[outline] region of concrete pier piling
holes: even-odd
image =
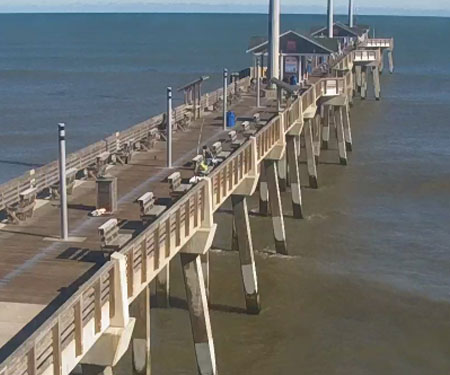
[[[376,66],[372,68],[372,75],[373,83],[374,93],[376,100],[380,100],[381,93],[380,84],[380,77],[379,68]]]
[[[204,280],[206,295],[208,300],[209,300],[210,290],[210,253],[209,251],[202,255],[201,254],[201,259],[202,269]]]
[[[187,304],[190,316],[195,351],[198,371],[199,375],[217,375],[216,359],[207,298],[200,255],[181,253],[180,255],[186,291]]]
[[[361,69],[361,99],[365,100],[367,96],[367,92],[368,82],[367,83],[368,67],[366,66],[362,66]]]
[[[267,183],[266,170],[264,166],[264,163],[261,163],[260,179],[259,184],[259,213],[262,215],[267,216],[269,213],[269,194],[268,187]]]
[[[293,214],[294,218],[301,219],[303,218],[302,198],[300,178],[299,169],[299,164],[298,160],[299,152],[297,145],[297,137],[293,136],[287,136],[287,145],[286,145],[288,157],[289,169],[289,176],[292,199],[292,204]]]
[[[362,67],[361,65],[357,65],[354,67],[355,71],[355,79],[356,91],[359,93],[361,93],[362,85]]]
[[[287,188],[287,165],[286,154],[285,154],[282,159],[277,162],[277,166],[279,182],[279,187],[281,192],[286,192]]]
[[[157,276],[155,281],[156,287],[156,303],[157,307],[162,308],[168,308],[170,305],[170,265],[167,265]]]
[[[312,121],[313,121],[312,125],[313,133],[313,140],[314,146],[313,148],[316,165],[317,166],[318,166],[321,148],[322,136],[322,120],[320,115],[318,112]]]
[[[350,152],[353,150],[353,145],[352,136],[351,125],[350,110],[348,105],[343,108],[344,133],[346,148],[347,151]]]
[[[310,187],[316,189],[318,188],[317,168],[314,153],[313,135],[312,128],[312,120],[308,118],[305,122],[304,136],[305,140],[305,146],[306,152],[308,173],[309,177],[309,181]],[[327,117],[330,119],[330,116]]]
[[[271,211],[276,252],[280,254],[287,255],[287,248],[285,230],[283,212],[277,172],[277,164],[275,160],[265,160],[264,163],[266,174],[269,193],[269,200]]]
[[[340,163],[342,165],[347,165],[348,163],[346,145],[344,132],[343,117],[343,106],[336,106],[333,111],[334,111],[335,120],[337,137],[339,157]]]
[[[131,347],[132,355],[132,359],[133,375],[151,375],[151,362],[150,339],[150,288],[147,286],[130,306],[130,315],[136,319],[135,326],[132,335]]]
[[[256,269],[254,255],[253,244],[247,205],[247,200],[245,196],[237,195],[232,195],[231,198],[232,202],[234,219],[236,226],[236,232],[237,236],[242,276],[247,312],[250,314],[258,314],[260,311],[260,300],[258,288]]]
[[[389,66],[389,70],[391,74],[394,72],[394,65],[393,52],[392,50],[388,50],[388,58]]]
[[[322,147],[324,150],[328,149],[329,142],[330,136],[330,127],[332,119],[330,114],[330,110],[329,107],[325,107],[324,112],[324,117],[322,121],[323,122],[322,133],[321,135],[322,139]]]

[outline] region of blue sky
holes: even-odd
[[[51,11],[63,12],[68,11],[87,11],[110,12],[120,11],[131,12],[152,11],[165,12],[177,11],[192,12],[206,11],[247,12],[266,12],[268,0],[144,0],[13,0],[0,0],[0,12],[18,12]],[[418,15],[433,15],[450,16],[450,0],[355,0],[356,7],[359,14],[395,14]],[[295,13],[323,13],[326,5],[326,0],[281,0],[284,12]],[[335,0],[336,11],[341,13],[345,12],[348,0]]]

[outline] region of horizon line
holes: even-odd
[[[54,10],[56,11],[48,10],[28,10],[6,11],[0,10],[0,15],[27,14],[105,14],[230,14],[267,15],[269,12],[251,11],[229,11],[225,10],[221,11],[207,11],[209,10],[202,11],[160,10],[141,10],[143,11],[135,10],[110,10],[112,11],[104,10]],[[385,13],[360,13],[356,16],[403,17],[414,17],[421,18],[425,17],[432,18],[450,18],[450,11],[449,15],[433,14],[436,10],[429,10],[430,14],[415,14],[415,10],[405,14],[395,13],[391,14]],[[326,16],[326,13],[307,12],[303,13],[299,12],[282,12],[281,15],[319,15]],[[347,17],[347,13],[335,13],[335,16]],[[421,10],[417,10],[419,13]]]

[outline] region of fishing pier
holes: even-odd
[[[198,374],[217,374],[214,334],[209,315],[209,254],[218,226],[213,215],[226,203],[231,202],[233,226],[233,247],[240,262],[244,300],[248,314],[259,314],[261,306],[247,199],[256,194],[259,198],[259,212],[272,222],[274,247],[278,254],[288,254],[281,194],[291,194],[293,216],[301,222],[308,203],[302,200],[299,156],[305,155],[310,188],[319,188],[318,167],[322,152],[335,141],[337,168],[345,168],[354,147],[351,134],[351,105],[356,97],[379,100],[381,96],[380,79],[386,57],[393,73],[393,39],[371,39],[367,28],[350,25],[335,23],[330,15],[324,37],[287,32],[279,34],[279,1],[271,1],[271,31],[268,42],[251,43],[248,52],[254,55],[255,65],[236,74],[224,72],[224,87],[203,95],[201,85],[208,77],[204,76],[180,88],[185,98],[183,105],[172,108],[172,89],[168,90],[168,108],[166,112],[69,155],[0,186],[0,210],[5,219],[0,226],[0,375],[25,375],[112,374],[115,366],[127,350],[132,350],[133,365],[130,374],[151,374],[150,328],[150,284],[154,287],[157,307],[170,307],[170,262],[181,261]],[[217,162],[200,171],[205,161],[199,145],[207,145]],[[65,156],[64,141],[71,138],[60,125],[61,156]],[[227,126],[228,110],[236,113],[237,125],[231,128]],[[374,93],[368,90],[371,79]]]

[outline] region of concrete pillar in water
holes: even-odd
[[[269,194],[267,182],[266,171],[264,165],[264,163],[261,163],[260,179],[259,186],[259,214],[267,216],[269,213],[269,204],[268,206],[269,198]]]
[[[302,197],[300,180],[299,167],[298,156],[299,154],[297,144],[297,138],[294,136],[287,136],[287,144],[286,146],[288,155],[289,171],[289,176],[292,198],[293,216],[296,218],[301,219],[303,218],[302,203]]]
[[[314,155],[313,146],[312,122],[310,118],[305,121],[304,135],[305,139],[305,144],[307,160],[308,173],[309,177],[309,183],[311,188],[318,189],[317,169]]]
[[[317,166],[318,166],[320,154],[321,147],[322,133],[322,120],[320,114],[316,114],[316,115],[313,120],[313,131],[314,151],[315,161]]]
[[[367,95],[367,72],[368,70],[366,66],[363,66],[361,70],[361,97],[364,101],[366,99]]]
[[[372,69],[373,85],[374,89],[374,93],[376,100],[380,100],[380,92],[381,94],[380,85],[380,80],[379,71],[378,67],[373,67]]]
[[[198,375],[215,375],[217,374],[215,353],[209,311],[200,254],[189,254],[181,253],[180,255],[186,291],[186,296],[190,317],[198,370]]]
[[[384,69],[384,61],[385,57],[384,50],[380,50],[380,61],[379,70],[380,74],[382,74]]]
[[[161,308],[168,308],[170,304],[170,263],[156,276],[156,305]]]
[[[283,214],[281,198],[278,180],[277,165],[275,160],[265,160],[264,163],[269,193],[269,199],[271,210],[274,234],[276,252],[282,254],[287,255],[287,248]]]
[[[333,119],[330,112],[330,108],[329,106],[325,106],[324,113],[323,125],[322,132],[321,137],[322,135],[322,148],[326,150],[327,149],[328,149],[330,137],[330,127],[331,127],[333,123]]]
[[[389,66],[389,70],[391,74],[394,72],[394,67],[393,52],[392,50],[388,50],[388,56]]]
[[[344,133],[346,146],[346,150],[350,152],[352,151],[352,135],[351,128],[350,111],[347,105],[343,110],[344,110],[343,116],[344,124]]]
[[[206,295],[208,300],[209,300],[210,290],[210,253],[209,251],[202,255],[201,254],[201,259],[202,269],[204,280]]]
[[[339,106],[335,108],[334,107],[334,111],[336,127],[338,146],[339,158],[341,166],[342,165],[346,165],[348,164],[346,147],[344,134],[343,117],[343,106]]]
[[[251,231],[247,205],[247,200],[245,196],[232,195],[231,198],[232,202],[234,219],[236,226],[236,230],[241,267],[241,271],[246,302],[247,312],[251,314],[258,314],[260,311],[260,302],[253,248]]]
[[[150,332],[150,288],[147,286],[133,302],[130,307],[130,315],[136,319],[136,321],[132,336],[131,348],[132,354],[133,375],[151,375]]]
[[[356,91],[360,93],[361,92],[362,82],[362,66],[360,65],[355,65],[355,79]]]
[[[282,159],[277,162],[277,166],[279,181],[279,187],[281,192],[286,192],[287,186],[287,165],[286,154],[285,154]]]

